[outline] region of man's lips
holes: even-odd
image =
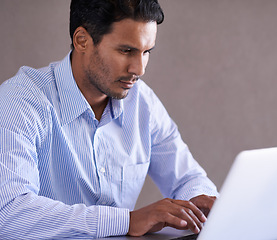
[[[123,81],[121,80],[119,81],[121,86],[123,87],[121,88],[128,89],[132,88],[136,81]]]
[[[119,79],[119,81],[122,87],[126,89],[129,89],[133,87],[133,85],[137,82],[138,78],[138,77],[134,78],[131,79],[129,78],[127,79],[128,78],[123,78]]]

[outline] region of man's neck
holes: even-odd
[[[97,104],[91,105],[92,108],[94,112],[95,116],[95,117],[99,122],[105,109],[107,105],[109,98],[107,97],[104,101],[100,102]]]
[[[81,62],[73,51],[71,55],[71,60],[72,72],[77,85],[80,90],[92,108],[95,114],[95,118],[100,121],[101,117],[108,102],[109,98],[98,90],[92,87],[88,87],[88,84],[84,81],[85,77],[84,74],[81,69],[82,69],[79,64]]]

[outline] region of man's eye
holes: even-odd
[[[121,49],[120,51],[124,54],[128,54],[132,52],[132,50],[130,49]]]

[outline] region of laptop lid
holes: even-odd
[[[235,160],[221,189],[220,196],[212,209],[205,225],[198,238],[198,240],[249,240],[268,240],[277,239],[277,148],[270,148],[268,149],[263,149],[244,151],[239,154]]]

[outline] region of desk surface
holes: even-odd
[[[156,233],[150,234],[145,235],[140,237],[120,236],[120,237],[100,238],[100,239],[105,240],[109,240],[107,239],[114,240],[131,240],[129,239],[138,240],[168,240],[170,239],[179,237],[192,234],[192,232],[190,231],[179,230],[168,227],[167,227],[162,230]]]

